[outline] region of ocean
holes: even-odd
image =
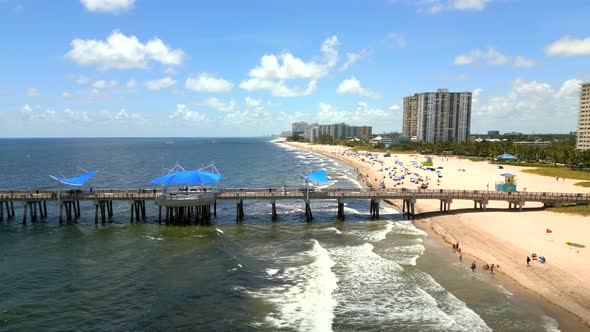
[[[82,217],[74,223],[59,224],[56,204],[49,203],[49,219],[22,226],[18,202],[16,220],[0,222],[0,331],[102,331],[125,330],[156,331],[469,331],[559,331],[571,317],[558,312],[500,277],[481,271],[471,273],[467,257],[461,264],[451,248],[417,228],[394,209],[382,206],[380,221],[371,221],[369,215],[369,201],[346,201],[346,222],[337,221],[337,204],[330,201],[312,202],[313,223],[305,223],[303,201],[277,201],[278,222],[272,224],[270,202],[245,201],[244,224],[235,224],[235,205],[231,202],[220,203],[212,227],[158,225],[156,207],[147,202],[148,221],[129,225],[129,204],[115,201],[113,223],[94,225],[94,207],[87,202],[81,202]],[[300,175],[312,170],[327,169],[331,188],[361,186],[353,169],[345,164],[311,152],[295,150],[266,138],[99,138],[93,139],[0,139],[0,189],[21,189],[60,188],[48,175],[76,176],[81,169],[100,171],[87,185],[94,188],[149,188],[148,181],[164,173],[177,162],[187,169],[198,168],[213,161],[224,177],[217,187],[304,187]]]

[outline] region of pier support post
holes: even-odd
[[[242,222],[244,217],[243,202],[243,201],[244,200],[240,199],[237,204],[236,218],[236,222]]]
[[[11,209],[12,217],[15,217],[15,214],[14,205],[12,201],[10,201],[10,205]]]
[[[307,222],[311,222],[313,219],[313,215],[310,206],[310,202],[309,200],[305,200],[305,210],[306,220]]]
[[[162,222],[162,206],[160,206],[162,205],[158,206],[158,223],[161,224]]]
[[[343,201],[339,199],[337,203],[338,205],[338,218],[340,221],[344,221],[345,219],[344,207],[344,203]]]
[[[26,224],[27,214],[28,203],[25,203],[23,207],[23,225],[25,225]]]
[[[273,201],[275,200],[271,201],[271,221],[276,223],[277,219],[276,202],[277,201]]]
[[[133,223],[134,214],[134,210],[135,206],[133,205],[135,205],[133,201],[131,201],[129,202],[130,206],[130,223]]]
[[[217,212],[216,214],[217,208],[217,203],[215,199],[213,207],[213,215],[216,219],[217,216]]]
[[[3,206],[4,204],[5,203],[0,201],[0,221],[3,221],[4,217]],[[9,216],[9,211],[8,214]]]
[[[35,216],[36,212],[34,215],[34,204],[35,203],[32,202],[28,203],[29,207],[29,211],[31,215],[31,222],[35,222],[36,220],[36,214]]]
[[[99,203],[97,200],[95,203],[95,224],[98,224],[98,217],[99,207]]]
[[[64,205],[63,207],[63,202],[58,203],[60,204],[59,209],[60,209],[59,216],[59,223],[62,224],[63,222],[63,211]]]

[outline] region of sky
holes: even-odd
[[[489,130],[530,133],[568,133],[577,129],[579,83],[590,81],[590,0],[515,0],[233,0],[202,1],[178,0],[56,0],[52,1],[0,0],[0,105],[0,137],[166,137],[175,136],[220,137],[264,136],[287,131],[294,121],[372,125],[374,133],[401,131],[403,96],[442,89],[473,92],[472,133],[485,133]]]

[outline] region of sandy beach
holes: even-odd
[[[522,286],[534,291],[547,300],[579,317],[585,324],[590,325],[590,284],[585,282],[590,276],[590,254],[587,248],[579,249],[566,245],[567,241],[590,245],[590,221],[587,217],[549,212],[542,209],[542,204],[527,204],[522,211],[508,209],[508,202],[490,202],[487,212],[473,209],[473,201],[454,200],[449,213],[440,213],[438,200],[419,200],[416,205],[417,213],[415,225],[432,233],[436,233],[449,243],[459,243],[464,257],[463,262],[467,269],[473,260],[464,256],[468,255],[475,259],[480,273],[484,264],[499,264],[497,271],[504,274]],[[395,184],[390,171],[393,167],[401,167],[393,162],[398,159],[413,172],[417,172],[424,178],[430,176],[429,189],[461,189],[484,190],[494,190],[495,182],[504,181],[500,174],[508,172],[517,175],[518,190],[546,192],[588,192],[585,188],[574,186],[579,180],[565,180],[525,173],[525,167],[507,166],[499,170],[496,165],[485,162],[475,162],[457,157],[433,156],[434,167],[442,166],[442,178],[437,178],[436,173],[415,168],[409,165],[411,161],[422,162],[426,160],[424,156],[415,154],[394,154],[385,159],[381,153],[377,161],[349,152],[350,148],[341,146],[310,145],[302,143],[287,143],[293,146],[323,154],[340,160],[356,168],[366,182],[376,187],[383,181],[387,188],[417,188],[417,184],[410,182],[408,176],[400,185]],[[528,267],[525,259],[533,253],[545,257],[548,263],[542,264],[534,259]]]

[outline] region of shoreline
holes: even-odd
[[[581,261],[561,261],[554,257],[554,252],[546,249],[536,253],[548,256],[548,264],[533,262],[531,267],[527,267],[524,258],[532,254],[513,244],[519,240],[521,236],[501,236],[513,234],[539,223],[540,219],[544,221],[552,220],[554,224],[558,222],[562,224],[570,222],[575,226],[574,233],[579,232],[590,231],[590,226],[583,225],[583,217],[560,214],[542,210],[539,206],[525,207],[524,212],[502,211],[506,206],[491,203],[488,212],[474,211],[471,201],[455,201],[450,213],[438,212],[438,202],[418,201],[416,205],[416,216],[413,220],[414,225],[446,244],[460,243],[463,255],[478,261],[478,270],[486,271],[481,268],[484,263],[500,265],[501,278],[523,289],[544,302],[544,306],[554,306],[555,311],[561,311],[574,317],[585,327],[590,327],[590,287],[583,282],[590,273],[590,260],[587,255],[578,253],[574,258],[582,258]],[[384,181],[388,187],[394,182],[378,171],[389,165],[363,161],[344,154],[348,147],[338,146],[310,145],[303,143],[284,142],[289,146],[314,152],[340,161],[356,169],[364,184],[378,187],[380,181]],[[563,269],[563,265],[584,263],[587,269],[578,269],[578,275],[574,276]],[[459,157],[461,164],[469,164],[469,174],[473,165],[478,163],[490,172],[495,166],[480,162],[462,161]],[[553,179],[535,175],[528,175],[538,182],[552,182]],[[401,203],[385,199],[385,203],[400,211]],[[568,181],[570,191],[581,191],[581,188],[572,186],[577,181]],[[515,228],[504,232],[508,234],[496,234],[498,227]],[[400,158],[421,158],[418,154],[400,155]],[[467,183],[462,189],[482,189],[473,187],[473,183]],[[511,167],[510,173],[514,171],[518,167]],[[446,173],[442,183],[447,182]],[[404,183],[403,187],[413,187]],[[391,163],[394,158],[388,158]],[[451,180],[450,185],[456,182]],[[460,179],[463,183],[468,181]]]

